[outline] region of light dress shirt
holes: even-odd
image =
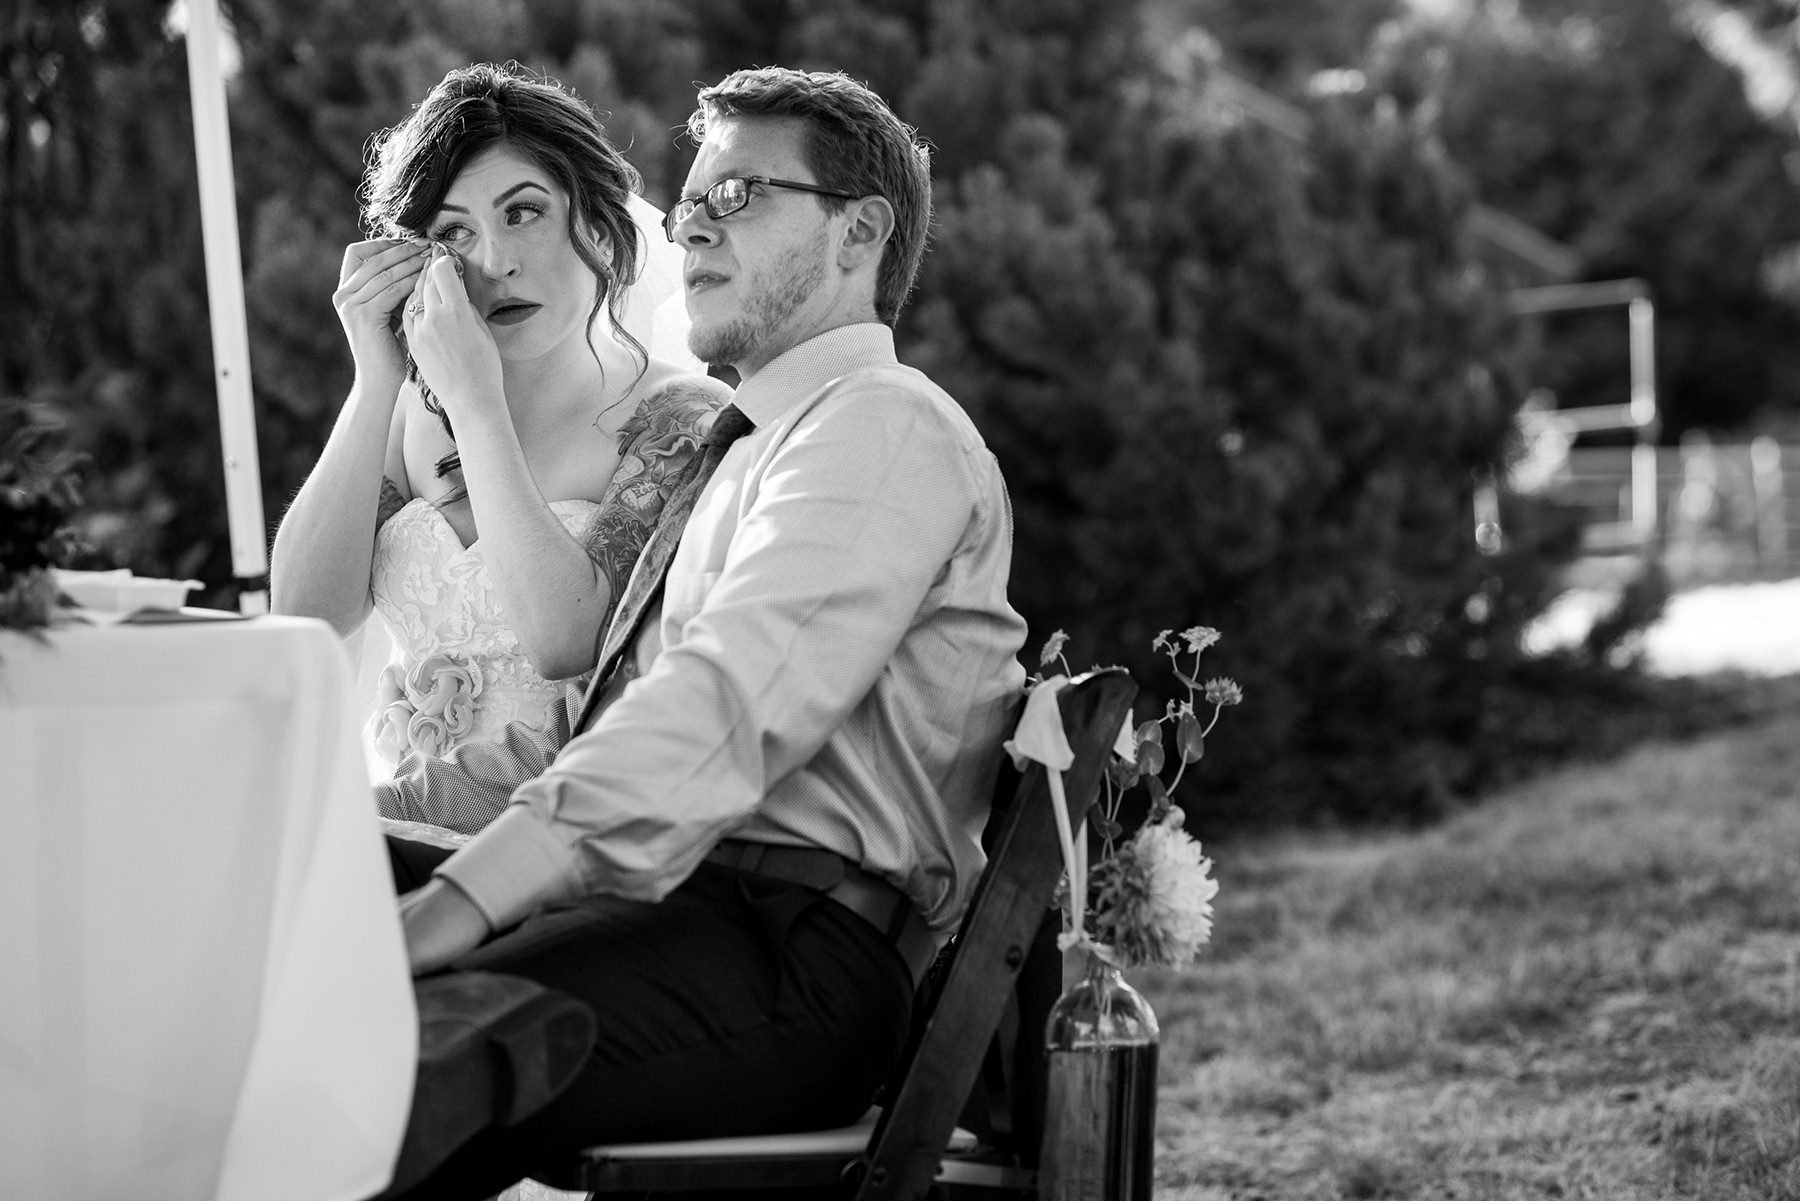
[[[1002,747],[1022,698],[1024,622],[1007,600],[1012,518],[999,467],[965,412],[924,374],[896,362],[891,329],[871,322],[830,330],[786,352],[742,384],[732,399],[757,427],[733,444],[697,502],[668,573],[663,601],[633,648],[639,672],[539,774],[518,786],[504,812],[437,870],[472,899],[494,930],[508,928],[542,906],[601,892],[654,901],[674,889],[724,836],[831,850],[892,882],[912,900],[940,940],[952,933],[985,861],[980,844]],[[532,770],[543,740],[491,743],[476,760],[499,772]]]

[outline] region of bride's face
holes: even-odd
[[[464,265],[463,280],[471,305],[484,318],[504,361],[521,361],[545,356],[577,338],[583,345],[599,282],[571,245],[570,197],[554,178],[529,157],[505,145],[490,148],[471,160],[452,184],[428,228],[429,236],[457,253]],[[597,251],[603,261],[609,248],[603,239]]]

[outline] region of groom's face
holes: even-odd
[[[686,251],[684,278],[686,302],[692,325],[688,344],[695,355],[709,364],[734,366],[745,378],[791,347],[828,328],[842,280],[834,265],[832,247],[846,219],[827,212],[816,195],[797,190],[753,184],[747,206],[715,220],[702,205],[675,227],[675,239]],[[817,183],[801,156],[804,123],[798,118],[726,117],[712,120],[683,188],[683,196],[698,197],[724,178],[752,176]]]

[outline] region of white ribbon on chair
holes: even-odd
[[[1070,915],[1066,930],[1059,938],[1059,947],[1064,950],[1085,941],[1085,884],[1088,874],[1085,819],[1073,827],[1069,819],[1063,775],[1073,764],[1074,757],[1061,716],[1059,693],[1073,682],[1065,675],[1056,675],[1031,687],[1013,737],[1002,745],[1020,771],[1032,760],[1045,766],[1069,885]],[[1136,760],[1131,715],[1128,710],[1112,751],[1127,761]]]

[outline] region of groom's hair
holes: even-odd
[[[821,186],[858,196],[881,195],[892,205],[896,222],[880,263],[874,300],[877,318],[891,327],[909,296],[928,242],[931,213],[930,149],[914,128],[900,121],[879,95],[842,72],[804,72],[787,68],[769,67],[739,71],[698,93],[698,107],[688,120],[687,131],[697,145],[704,140],[707,121],[730,117],[796,117],[804,122],[801,156]],[[842,212],[845,200],[822,195],[815,198],[830,212]]]

